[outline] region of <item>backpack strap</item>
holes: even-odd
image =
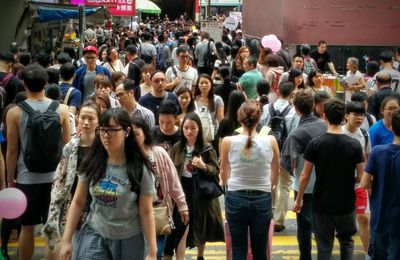
[[[36,111],[25,101],[23,101],[16,104],[23,110],[30,115],[34,113]]]
[[[174,66],[170,67],[172,68],[172,71],[176,78],[177,76],[178,78],[176,67]]]
[[[68,105],[68,101],[71,94],[73,90],[73,87],[70,87],[68,90],[64,99],[63,102],[65,105]]]
[[[280,114],[283,118],[285,118],[287,114],[288,114],[292,107],[292,105],[288,104],[286,107]]]
[[[365,115],[367,119],[367,120],[370,128],[372,126],[374,122],[373,121],[371,114],[370,115],[367,111],[365,114]]]
[[[269,110],[270,118],[271,118],[277,115],[277,112],[274,108],[274,106],[275,102],[271,102],[273,103],[270,103]]]
[[[361,128],[360,129],[364,137],[365,141],[365,150],[367,149],[369,138],[368,133],[365,129]]]
[[[54,100],[52,100],[52,102],[49,106],[47,110],[47,111],[51,111],[55,112],[58,107],[59,107],[60,103],[58,101]]]

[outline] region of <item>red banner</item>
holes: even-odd
[[[71,4],[84,4],[88,6],[108,6],[109,11],[111,16],[134,16],[135,14],[135,0],[71,0]]]

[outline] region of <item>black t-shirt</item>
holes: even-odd
[[[322,54],[321,54],[316,50],[309,55],[316,61],[318,69],[322,71],[329,70],[329,68],[325,68],[327,64],[327,63],[331,62],[330,54],[326,51]]]
[[[313,196],[314,209],[317,213],[331,215],[343,215],[351,213],[355,210],[355,194],[354,190],[355,182],[355,173],[356,165],[364,161],[361,145],[358,140],[342,134],[337,134],[327,133],[319,137],[312,139],[306,148],[304,155],[304,159],[314,164],[316,175],[316,179]]]
[[[172,135],[166,135],[161,131],[159,126],[154,126],[156,127],[153,127],[151,132],[153,139],[154,144],[162,147],[168,152],[169,152],[173,145],[179,141],[181,140],[181,133],[179,129]]]
[[[134,86],[138,86],[140,85],[141,77],[141,71],[145,63],[142,59],[137,58],[129,63],[128,72],[127,78],[133,80],[134,82]]]
[[[235,129],[239,127],[240,125],[236,127],[234,127],[232,123],[228,118],[223,118],[225,119],[222,119],[219,125],[217,132],[217,137],[219,138],[223,138],[227,136],[232,136]]]

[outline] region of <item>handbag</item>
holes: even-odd
[[[153,212],[156,230],[156,234],[157,236],[162,235],[167,235],[171,234],[172,230],[172,221],[171,217],[169,213],[169,209],[166,203],[160,203],[154,206],[153,207]]]
[[[207,200],[215,199],[222,195],[223,191],[222,187],[219,184],[218,180],[216,176],[209,176],[204,173],[202,169],[195,168],[195,169],[192,176],[193,180],[194,191],[194,198],[196,199]],[[212,147],[211,145],[207,145],[206,147],[199,155],[203,154],[207,151],[213,148]]]
[[[196,174],[193,174],[193,182],[195,193],[195,195],[194,193],[196,199],[207,200],[215,199],[222,195],[223,191],[222,187],[219,184],[217,180],[213,175],[213,177],[209,177],[200,171]]]

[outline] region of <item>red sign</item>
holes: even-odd
[[[108,6],[109,11],[111,16],[134,16],[135,14],[135,0],[71,0],[71,4],[84,4],[90,6]]]

